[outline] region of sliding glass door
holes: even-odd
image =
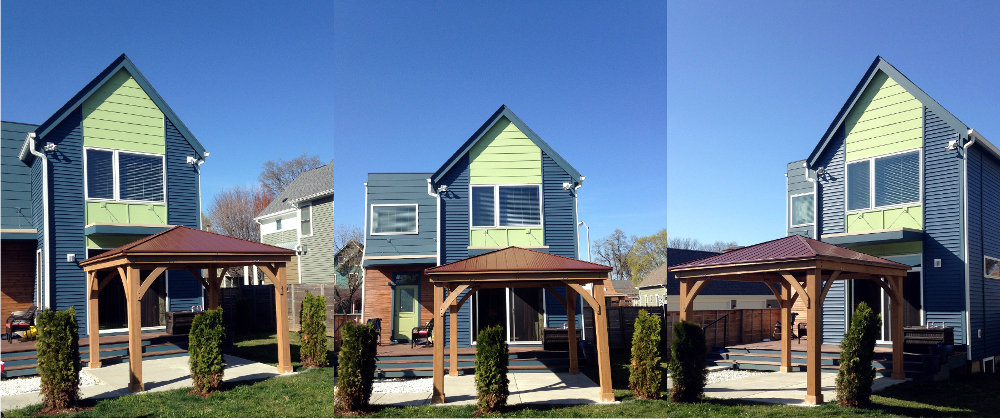
[[[508,342],[527,343],[540,341],[542,328],[544,327],[544,298],[542,289],[534,288],[481,289],[471,299],[471,325],[473,333],[472,339],[474,343],[479,332],[485,328],[499,325],[504,327],[504,332],[507,337]]]

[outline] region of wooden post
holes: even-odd
[[[892,361],[893,368],[891,378],[897,380],[905,380],[903,345],[904,341],[903,324],[903,277],[889,277],[891,288],[894,292],[891,296],[891,329],[893,356]]]
[[[285,263],[276,263],[277,271],[276,273],[277,281],[273,281],[275,288],[277,337],[278,355],[278,364],[277,369],[279,373],[291,373],[293,370],[291,365],[289,335],[288,306],[286,294],[287,289],[286,272],[286,268]],[[214,294],[216,299],[214,303],[218,304],[218,284],[213,282],[216,291]],[[213,266],[213,277],[215,271]]]
[[[600,387],[599,400],[602,402],[610,402],[615,400],[612,388],[610,365],[609,339],[607,317],[607,305],[605,299],[604,281],[593,283],[593,297],[599,305],[595,307],[597,348],[598,352],[599,374]]]
[[[139,287],[141,279],[139,269],[135,268],[129,264],[126,269],[127,273],[126,285],[127,311],[129,344],[128,348],[130,371],[129,392],[136,392],[144,391],[144,384],[142,380],[142,369],[141,358],[142,354],[141,341],[141,301],[139,298]]]
[[[450,346],[450,361],[449,376],[459,376],[458,357],[458,345],[457,324],[458,300],[455,298],[449,306],[450,328],[449,344]],[[441,343],[442,347],[444,343],[442,339]],[[456,292],[454,289],[452,292]]]
[[[435,327],[433,329],[433,385],[432,398],[431,402],[436,404],[445,402],[444,382],[444,337],[443,316],[441,310],[444,300],[444,288],[438,284],[434,284],[433,307],[433,318]]]
[[[215,265],[210,265],[208,271],[208,276],[207,281],[209,286],[208,290],[209,296],[209,305],[208,309],[214,309],[218,308],[219,300],[219,288],[217,270]]]
[[[821,384],[821,344],[822,340],[821,323],[821,302],[818,298],[821,292],[821,270],[817,268],[807,270],[805,290],[810,298],[807,310],[807,327],[808,331],[807,342],[807,392],[804,403],[818,405],[823,403],[823,398]]]
[[[689,298],[690,291],[693,287],[694,283],[693,279],[688,278],[680,281],[680,321],[690,321],[693,314],[692,305],[688,298]]]
[[[99,303],[98,299],[99,293],[99,283],[96,270],[88,273],[89,294],[88,305],[88,323],[89,345],[90,355],[89,368],[94,369],[101,367],[100,356],[99,333]]]
[[[579,374],[577,341],[576,330],[576,316],[575,318],[577,296],[576,292],[570,287],[566,287],[566,305],[568,329],[569,355],[569,374],[574,375]]]
[[[792,372],[791,355],[791,332],[794,328],[791,316],[792,309],[791,292],[791,285],[786,284],[782,284],[781,293],[782,298],[781,307],[781,323],[782,327],[781,334],[781,361],[780,372]]]

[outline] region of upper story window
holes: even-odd
[[[814,223],[814,194],[805,194],[793,196],[791,198],[791,226],[794,227],[806,225],[810,225]]]
[[[112,150],[85,148],[85,186],[87,199],[164,203],[165,187],[164,155],[160,155]]]
[[[275,220],[275,227],[276,231],[278,231],[282,230],[282,218],[281,220],[280,218]]]
[[[986,256],[988,257],[984,257],[984,276],[996,279],[1000,279],[1000,259],[990,257]]]
[[[371,235],[387,235],[418,234],[417,204],[405,204],[403,205],[372,205],[371,222]]]
[[[311,225],[311,204],[305,204],[300,207],[300,236],[312,236]]]
[[[847,211],[866,210],[876,208],[889,207],[919,203],[921,198],[921,162],[919,149],[905,152],[876,157],[849,163],[847,167]]]
[[[470,213],[471,227],[476,228],[531,227],[541,227],[541,185],[485,185],[471,187]]]

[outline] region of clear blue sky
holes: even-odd
[[[875,57],[879,54],[964,123],[976,129],[995,144],[1000,144],[1000,38],[997,29],[1000,7],[999,2],[701,2],[671,1],[667,8],[667,58],[669,230],[672,236],[696,237],[703,241],[734,240],[745,246],[785,235],[785,164],[807,158]]]
[[[579,194],[579,218],[589,224],[594,241],[619,227],[628,234],[647,235],[666,227],[666,3],[609,5],[518,2],[394,3],[394,8],[374,7],[368,2],[338,2],[332,24],[334,134],[336,145],[337,223],[364,224],[364,183],[369,172],[434,172],[504,103],[587,179]],[[586,243],[581,243],[581,256],[586,257]]]

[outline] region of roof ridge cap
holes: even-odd
[[[795,236],[799,238],[801,242],[805,245],[808,251],[812,253],[813,256],[817,256],[820,254],[819,253],[808,240],[812,240],[807,238],[801,235],[796,234]]]

